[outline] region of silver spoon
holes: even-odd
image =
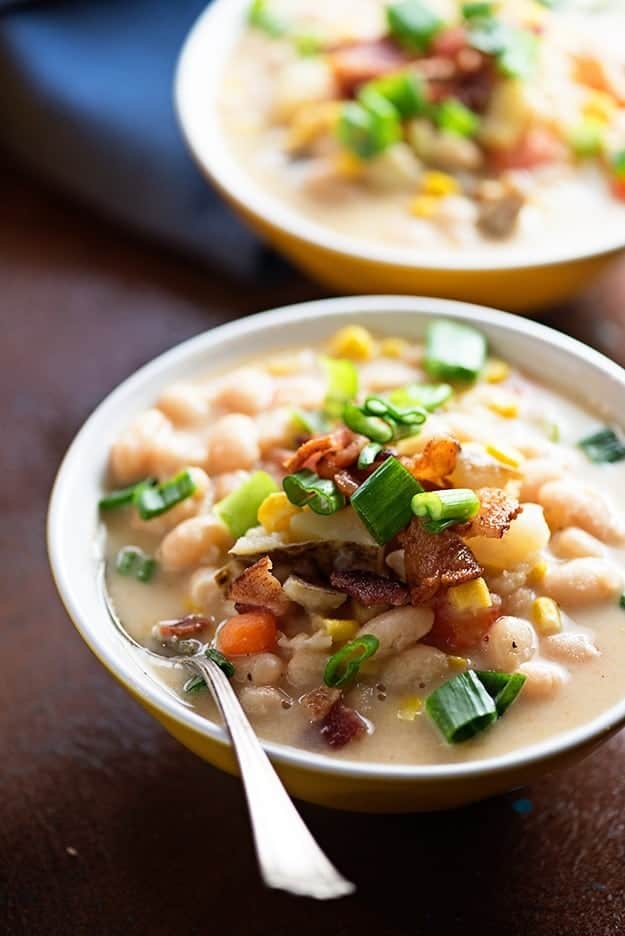
[[[106,565],[103,561],[100,574],[100,583],[104,600],[110,617],[121,634],[134,646],[146,654],[184,666],[204,679],[221,713],[237,759],[247,801],[258,862],[262,878],[267,886],[322,900],[345,896],[355,892],[355,886],[339,873],[320,849],[298,813],[260,743],[227,678],[218,665],[201,653],[166,657],[142,646],[124,628],[116,613],[106,587]]]

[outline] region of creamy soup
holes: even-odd
[[[122,624],[139,643],[162,656],[205,652],[223,668],[262,738],[345,757],[384,762],[431,763],[488,757],[525,746],[588,721],[623,697],[625,611],[622,606],[625,530],[617,508],[625,479],[625,447],[618,434],[587,411],[490,355],[483,337],[470,327],[439,320],[430,323],[424,344],[372,335],[362,327],[345,327],[322,349],[289,350],[222,375],[167,386],[153,406],[121,432],[110,453],[110,488],[99,505],[106,532],[109,594]],[[206,686],[180,665],[148,657],[155,675],[192,707],[212,718],[215,714]]]
[[[601,217],[601,226],[584,232],[584,238],[619,236],[625,229],[625,17],[620,4],[562,4],[552,11],[535,2],[464,4],[442,0],[256,0],[249,9],[249,23],[230,57],[220,96],[223,125],[235,158],[264,190],[287,204],[295,213],[341,234],[376,243],[434,251],[456,246],[512,258],[537,245],[560,248],[580,239],[580,218]]]

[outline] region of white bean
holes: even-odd
[[[424,644],[418,644],[391,658],[383,667],[380,676],[380,681],[388,688],[396,691],[417,690],[423,689],[433,682],[441,678],[448,671],[447,656],[442,651]]]
[[[329,654],[316,649],[304,646],[296,649],[287,666],[287,680],[297,688],[310,689],[321,684],[325,667],[329,658]]]
[[[527,460],[523,466],[523,478],[520,495],[522,501],[536,502],[542,486],[548,482],[562,478],[564,474],[564,467],[555,460],[546,458]]]
[[[228,616],[233,605],[225,600],[222,589],[215,580],[216,568],[202,567],[193,572],[189,579],[188,588],[188,594],[190,602],[194,609],[198,609],[205,613],[213,614],[217,618]]]
[[[274,385],[272,377],[262,370],[255,368],[245,368],[232,373],[222,382],[215,396],[215,403],[227,412],[255,415],[270,407],[274,391]]]
[[[193,426],[207,419],[209,412],[208,402],[198,389],[191,384],[183,382],[176,382],[165,389],[158,401],[157,406],[171,421],[175,426]]]
[[[325,394],[325,386],[323,378],[314,376],[293,376],[293,377],[276,378],[276,390],[274,396],[274,405],[278,406],[282,405],[307,409],[314,409],[322,405]]]
[[[521,587],[502,598],[502,609],[506,615],[510,615],[517,617],[526,618],[530,616],[532,604],[536,597],[535,591],[527,587]]]
[[[259,415],[257,419],[258,440],[261,454],[264,455],[273,448],[289,445],[295,437],[292,408],[286,407],[281,407]]]
[[[258,718],[277,714],[283,707],[286,697],[278,690],[269,686],[246,686],[239,692],[239,700],[242,706],[248,715]]]
[[[152,454],[155,441],[164,436],[168,438],[172,431],[171,423],[163,413],[156,409],[150,409],[139,415],[135,420],[117,439],[111,448],[111,467],[114,480],[121,484],[129,484],[147,477],[152,472]]]
[[[570,526],[579,527],[604,542],[615,543],[622,541],[624,532],[621,522],[615,518],[612,508],[598,489],[584,482],[572,479],[564,479],[548,482],[542,486],[539,492],[539,502],[543,505],[547,521],[552,531],[560,530]]]
[[[513,672],[532,657],[535,651],[536,643],[536,636],[532,626],[529,622],[517,617],[505,615],[496,620],[488,633],[487,656],[494,669],[506,672]]]
[[[623,590],[623,573],[607,560],[594,557],[574,559],[549,567],[540,587],[545,594],[564,606],[576,607],[613,599]]]
[[[565,632],[544,638],[541,644],[542,651],[547,655],[563,662],[584,662],[600,655],[593,639],[582,633]]]
[[[255,423],[249,416],[242,414],[230,414],[219,419],[212,428],[208,440],[208,450],[207,457],[208,469],[211,474],[218,474],[234,471],[238,469],[251,469],[260,457],[260,451],[258,443],[258,433]]]
[[[553,534],[550,543],[551,550],[558,558],[569,559],[587,557],[604,557],[605,549],[602,543],[589,533],[577,527],[568,527]]]
[[[215,515],[206,514],[188,518],[180,523],[166,535],[160,545],[159,558],[164,571],[176,572],[199,565],[203,561],[215,564],[223,551],[233,544],[233,538],[225,525]]]
[[[238,682],[246,682],[258,686],[276,685],[284,674],[285,663],[278,655],[268,652],[250,655],[236,660],[234,679]]]
[[[250,471],[238,470],[218,475],[213,479],[215,490],[215,502],[220,501],[231,493],[250,477]]]
[[[561,690],[568,678],[568,673],[563,667],[541,660],[532,660],[521,665],[519,670],[526,678],[522,692],[523,698],[545,700],[554,696]]]
[[[457,457],[455,469],[451,477],[454,486],[459,487],[477,489],[481,487],[503,487],[510,480],[518,478],[517,470],[507,466],[490,455],[483,446],[477,443],[468,442],[462,446],[461,450]]]
[[[433,623],[434,616],[431,608],[407,606],[392,609],[376,616],[370,620],[359,630],[358,637],[367,634],[377,637],[380,643],[378,653],[398,653],[417,642],[431,630]]]
[[[370,391],[377,392],[399,387],[414,382],[418,376],[418,370],[401,361],[385,358],[378,358],[361,366],[360,371],[360,378],[362,385]]]

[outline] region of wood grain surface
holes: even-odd
[[[448,814],[385,817],[342,814],[302,805],[302,813],[325,850],[359,887],[357,896],[335,904],[316,904],[265,891],[258,880],[239,783],[201,762],[176,743],[118,687],[81,642],[59,603],[49,574],[44,543],[45,510],[55,470],[74,433],[96,404],[119,382],[147,360],[177,342],[224,321],[274,305],[323,295],[322,290],[268,255],[258,282],[238,282],[138,241],[4,167],[0,177],[0,412],[2,469],[0,539],[0,933],[16,936],[78,936],[233,934],[237,936],[464,935],[614,936],[625,933],[625,742],[620,735],[579,766],[510,795]],[[625,264],[619,264],[575,304],[547,315],[548,322],[587,340],[625,363]]]

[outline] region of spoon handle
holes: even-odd
[[[267,886],[318,899],[329,899],[351,894],[356,888],[339,874],[323,853],[300,817],[262,747],[225,675],[213,661],[194,659],[188,663],[202,675],[210,689],[222,714],[236,754],[248,805],[261,874]]]

